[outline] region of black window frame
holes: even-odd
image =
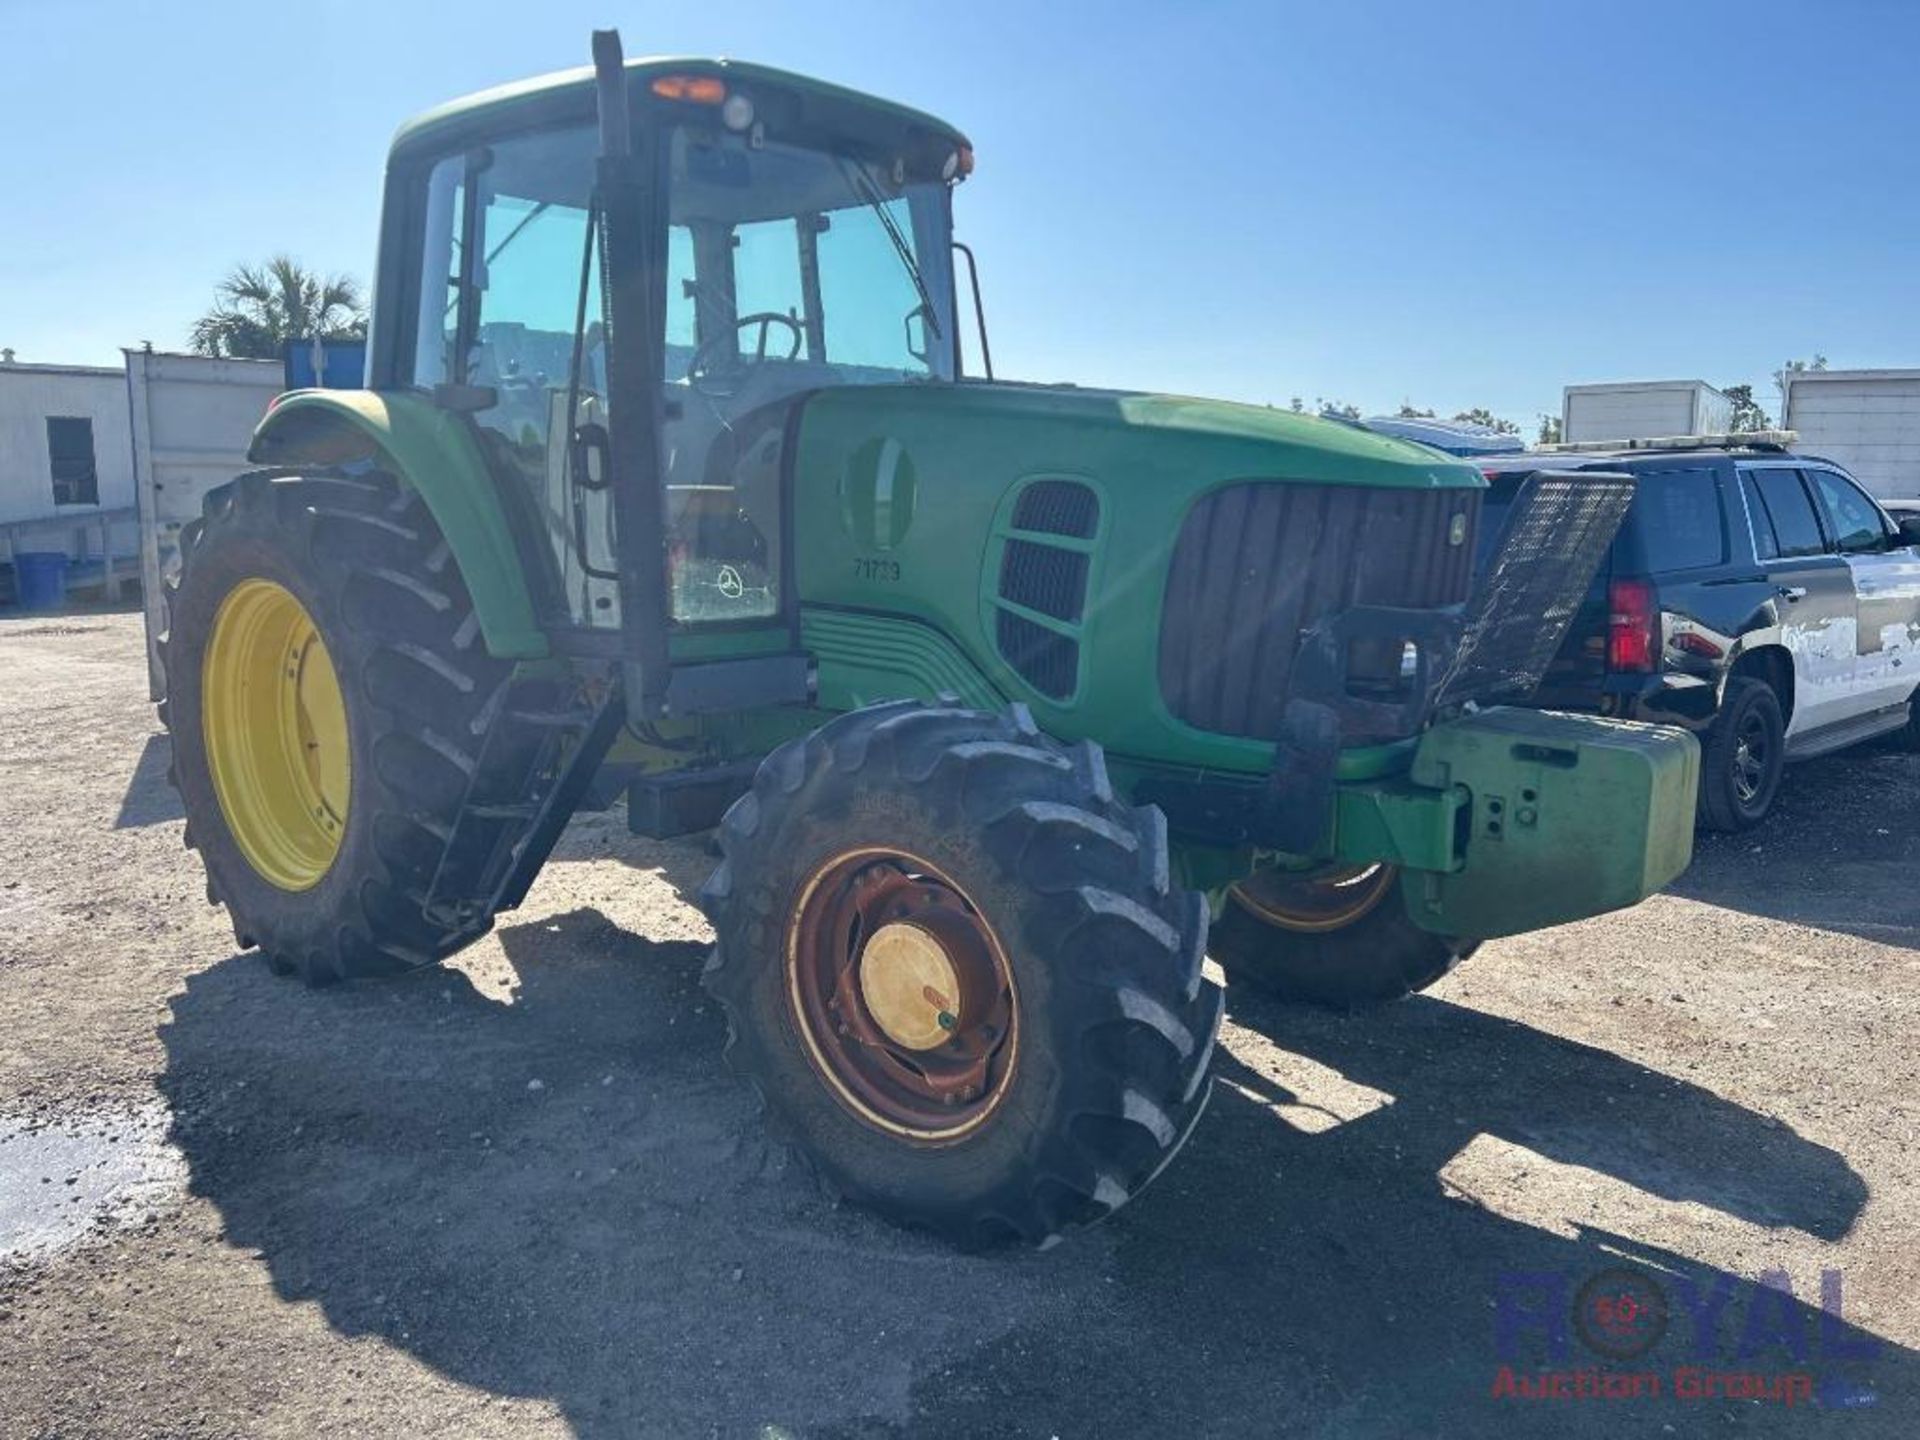
[[[1750,467],[1739,467],[1736,479],[1740,489],[1742,505],[1748,521],[1749,535],[1756,560],[1763,563],[1780,559],[1778,540],[1769,510],[1759,487],[1756,472]]]
[[[48,415],[45,419],[49,473],[54,505],[58,508],[97,508],[99,504],[99,481],[98,454],[92,416]],[[79,457],[77,450],[56,446],[57,427],[81,426],[85,439],[84,470],[76,470],[71,463]],[[63,489],[76,490],[82,498],[63,494]],[[63,475],[63,461],[68,472]]]

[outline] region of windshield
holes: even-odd
[[[698,384],[731,371],[768,368],[763,384],[780,378],[796,386],[953,378],[954,340],[947,190],[939,181],[899,179],[884,165],[846,155],[704,130],[678,129],[670,144],[666,375]]]

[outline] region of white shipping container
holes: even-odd
[[[1920,370],[1830,370],[1790,373],[1783,403],[1782,425],[1799,433],[1798,448],[1804,453],[1823,456],[1840,463],[1876,495],[1885,498],[1920,497]]]
[[[1680,380],[1571,385],[1563,389],[1562,440],[1571,443],[1725,433],[1732,423],[1732,402],[1724,393],[1700,380]]]
[[[136,549],[136,529],[131,517],[134,488],[125,382],[121,371],[112,368],[0,362],[0,557],[11,551],[64,551],[71,556],[100,555],[103,526],[115,554],[129,557]],[[55,485],[54,449],[71,446],[70,455],[82,457],[90,446],[93,465],[91,494],[83,484]]]
[[[164,683],[156,642],[163,625],[162,579],[178,573],[180,526],[199,516],[205,493],[250,468],[246,455],[255,428],[284,384],[283,366],[277,361],[227,359],[127,350],[123,405],[131,412],[133,473],[139,508],[141,561],[149,657],[150,692],[156,700],[164,696]]]

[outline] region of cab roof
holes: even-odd
[[[595,105],[594,72],[590,65],[516,81],[446,102],[404,122],[390,145],[394,155],[457,143],[472,132],[532,127],[592,117]],[[766,85],[805,99],[817,99],[838,107],[858,107],[899,124],[922,129],[960,145],[969,144],[965,135],[949,123],[907,106],[777,68],[723,58],[681,57],[641,57],[625,62],[631,92],[644,92],[655,77],[671,74],[719,76],[733,88]]]

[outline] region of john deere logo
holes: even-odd
[[[914,464],[898,440],[878,436],[859,447],[850,458],[842,482],[843,518],[849,532],[862,547],[886,550],[898,545],[904,538],[913,520],[916,482]]]
[[[1457,547],[1465,543],[1467,531],[1467,516],[1463,513],[1455,513],[1451,520],[1448,533],[1448,542],[1450,546]]]

